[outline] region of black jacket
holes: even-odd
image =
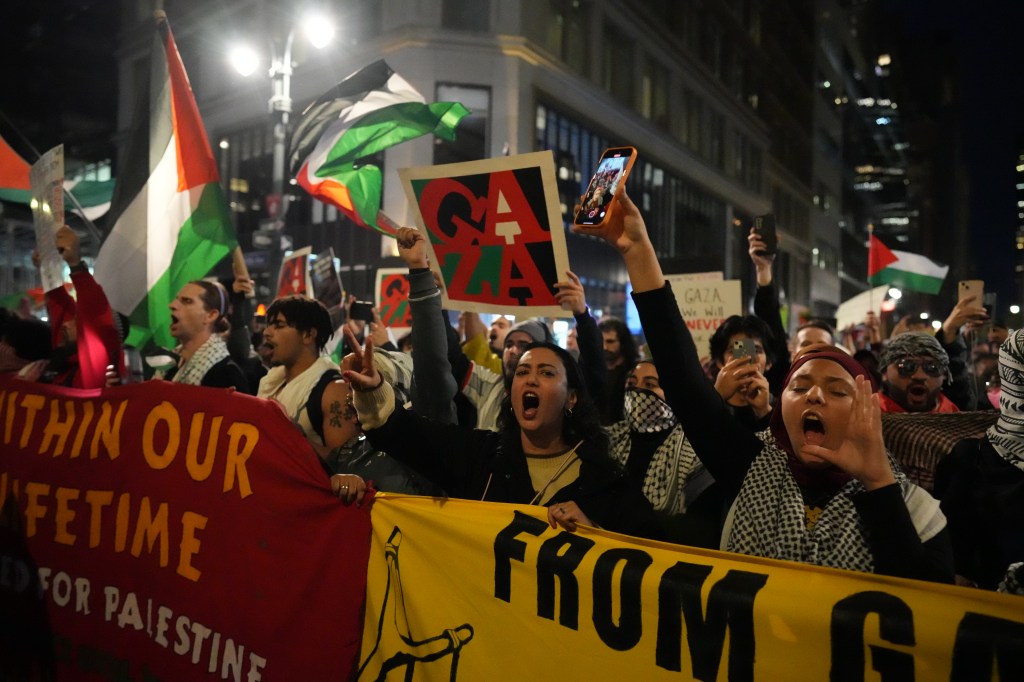
[[[433,422],[404,409],[399,404],[384,425],[365,432],[373,447],[408,465],[456,498],[524,504],[529,504],[535,495],[525,457],[520,452],[508,453],[502,446],[500,433]],[[580,475],[577,480],[554,493],[547,506],[573,500],[595,524],[616,532],[658,539],[662,534],[660,524],[646,498],[630,484],[624,472],[606,453],[585,442],[577,452],[581,461]]]

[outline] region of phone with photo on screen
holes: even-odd
[[[629,146],[608,148],[602,155],[597,169],[593,176],[583,197],[581,205],[574,218],[574,224],[585,227],[599,226],[605,221],[617,192],[626,179],[636,158],[637,150]]]

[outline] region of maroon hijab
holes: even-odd
[[[770,419],[769,427],[776,442],[786,454],[790,469],[799,485],[830,488],[837,490],[852,478],[849,474],[834,466],[818,469],[808,467],[796,456],[783,420],[780,399],[773,409]],[[823,346],[819,349],[810,350],[799,356],[792,364],[783,385],[783,391],[787,387],[796,371],[809,361],[817,359],[827,359],[840,365],[853,377],[862,376],[871,383],[872,391],[877,391],[878,387],[871,373],[856,360],[844,351],[833,346]]]

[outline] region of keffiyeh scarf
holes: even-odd
[[[643,389],[627,389],[625,395],[625,419],[609,427],[612,457],[623,466],[628,459],[632,448],[630,433],[656,433],[669,431],[668,435],[652,456],[642,487],[643,492],[656,511],[672,514],[684,513],[687,505],[708,488],[714,481],[697,457],[670,407],[654,393]]]
[[[1000,456],[1019,469],[1024,471],[1024,329],[1012,331],[999,349],[999,372],[1001,385],[1000,406],[1000,416],[996,424],[988,429],[987,436],[989,441]]]
[[[200,385],[207,372],[216,364],[229,356],[226,344],[218,334],[212,334],[179,369],[170,381],[190,385]]]
[[[765,445],[752,464],[727,517],[722,537],[722,550],[863,572],[873,572],[875,562],[852,497],[866,490],[860,482],[851,480],[844,484],[825,506],[813,527],[807,528],[805,506],[802,493],[787,463],[787,455],[776,442],[769,429],[757,434]],[[937,501],[917,486],[909,482],[890,456],[890,462],[919,537],[926,542],[945,526],[945,519],[939,511]]]

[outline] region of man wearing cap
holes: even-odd
[[[942,393],[943,382],[951,378],[949,356],[934,335],[921,332],[908,332],[891,339],[881,354],[880,369],[882,376],[881,408],[883,412],[928,412],[948,413],[960,411],[956,404]]]

